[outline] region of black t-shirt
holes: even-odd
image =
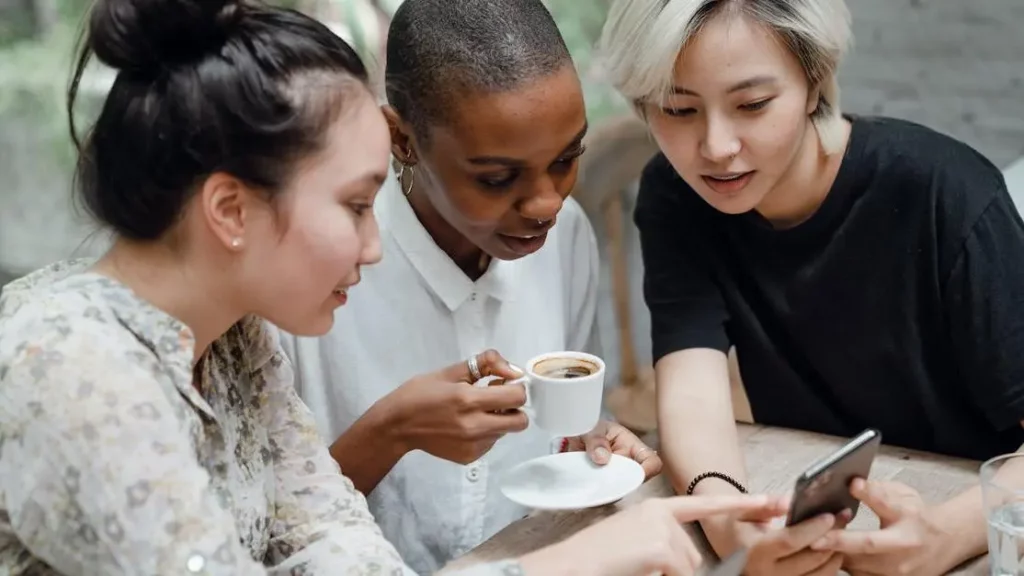
[[[817,213],[795,228],[776,230],[756,212],[729,216],[712,208],[682,180],[662,154],[654,158],[644,171],[635,217],[641,236],[645,271],[644,294],[651,313],[654,361],[672,352],[692,348],[737,349],[742,377],[757,422],[849,437],[870,426],[879,429],[888,444],[978,459],[1016,450],[1024,441],[1024,258],[1024,227],[999,170],[971,147],[917,124],[886,118],[853,117],[849,144],[835,183]]]

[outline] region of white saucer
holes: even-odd
[[[505,497],[523,506],[539,510],[567,510],[594,507],[618,501],[638,488],[644,481],[645,474],[640,464],[631,459],[614,454],[605,466],[595,465],[584,452],[565,452],[537,458],[518,465],[507,472],[501,480],[500,487]]]

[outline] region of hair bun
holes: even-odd
[[[99,59],[115,69],[145,72],[170,64],[178,64],[194,61],[219,48],[226,40],[242,12],[239,0],[98,0],[91,12],[89,22],[89,45]]]

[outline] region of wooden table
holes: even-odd
[[[647,498],[672,495],[673,490],[662,476],[650,480],[634,493],[617,504],[571,512],[537,512],[511,525],[466,555],[452,562],[446,569],[462,568],[478,563],[520,556],[566,538],[596,521]],[[741,443],[743,447],[752,491],[781,494],[788,492],[797,476],[814,461],[841,445],[846,440],[812,433],[742,424],[739,429]],[[942,502],[977,482],[979,463],[971,461],[888,447],[883,447],[872,468],[871,479],[899,481],[917,489],[927,502]],[[862,506],[850,529],[877,527],[877,517],[866,507]],[[695,524],[687,526],[709,564],[718,561]],[[957,569],[956,574],[987,574],[987,561],[983,557]]]

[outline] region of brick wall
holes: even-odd
[[[920,122],[964,140],[981,151],[1002,168],[1024,154],[1024,0],[847,0],[854,18],[855,47],[840,73],[845,109],[851,112],[883,114]]]

